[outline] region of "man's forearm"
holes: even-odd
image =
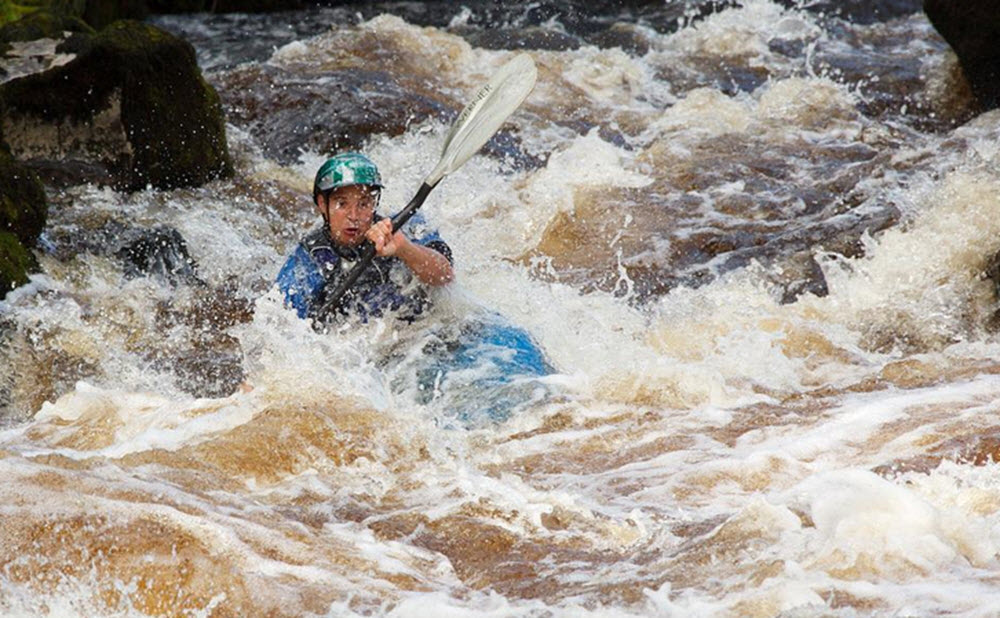
[[[418,278],[423,283],[434,286],[444,285],[452,281],[454,277],[452,265],[445,256],[433,249],[415,243],[407,239],[405,243],[396,250],[396,254]]]

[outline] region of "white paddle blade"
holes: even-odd
[[[424,182],[432,187],[444,176],[456,170],[481,148],[526,98],[534,86],[537,75],[536,67],[530,55],[523,52],[505,64],[477,93],[475,97],[464,109],[452,127],[444,143],[440,162]]]

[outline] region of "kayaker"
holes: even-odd
[[[400,319],[411,320],[427,307],[426,286],[443,286],[454,279],[451,250],[435,231],[427,230],[419,218],[414,216],[407,226],[409,236],[401,230],[393,234],[391,220],[376,213],[383,187],[378,167],[366,156],[354,152],[337,155],[325,161],[316,173],[313,189],[313,201],[324,222],[301,240],[278,274],[277,283],[284,296],[286,306],[294,309],[301,318],[311,317],[321,326],[345,314],[356,314],[362,321],[391,312]],[[339,281],[351,268],[360,255],[366,240],[375,244],[376,258],[344,296],[333,315],[320,315],[326,291],[334,289]]]

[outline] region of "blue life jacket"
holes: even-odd
[[[361,248],[344,247],[334,242],[325,223],[304,237],[279,271],[276,282],[284,297],[286,305],[294,309],[300,318],[311,317],[325,322],[333,316],[318,316],[324,289],[329,285],[331,290],[353,266],[360,255]],[[339,306],[340,314],[356,314],[363,321],[383,315],[387,311],[398,312],[399,319],[412,320],[424,310],[428,302],[425,290],[415,281],[412,273],[399,258],[394,257],[376,257],[345,295]],[[452,261],[450,248],[435,231],[426,229],[421,218],[413,217],[409,226],[412,241],[437,251]]]

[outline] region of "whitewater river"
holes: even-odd
[[[395,14],[317,8],[292,15],[158,18],[154,23],[188,37],[226,106],[236,177],[194,189],[126,194],[95,186],[50,187],[51,216],[39,256],[44,272],[0,304],[0,616],[25,616],[997,616],[1000,612],[1000,357],[994,256],[1000,248],[1000,113],[975,116],[946,46],[921,13],[849,18],[758,0],[707,15],[677,7],[575,21],[520,10],[492,17],[474,5],[425,18],[408,2]],[[316,222],[308,194],[313,173],[335,138],[323,110],[360,100],[387,110],[400,98],[339,86],[332,76],[377,71],[407,100],[427,102],[395,131],[361,136],[359,144],[383,168],[385,213],[404,205],[436,162],[451,117],[515,50],[528,49],[539,68],[537,87],[505,128],[506,141],[444,179],[421,211],[454,251],[457,280],[414,325],[388,319],[317,333],[283,306],[269,286],[295,241]],[[468,383],[417,380],[430,334],[488,309],[531,332],[557,371],[519,385],[506,421],[484,414],[498,395]],[[177,229],[196,265],[190,278],[131,277],[103,240],[124,225]],[[598,34],[620,35],[619,48]]]

